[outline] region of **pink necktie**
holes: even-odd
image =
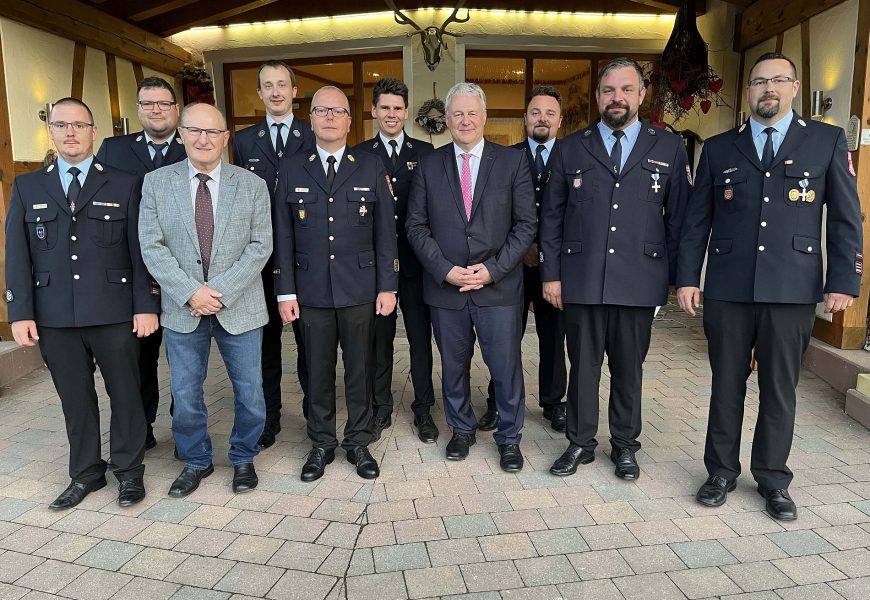
[[[472,186],[471,163],[472,153],[460,153],[463,160],[461,172],[461,187],[467,219],[470,219],[472,208]]]

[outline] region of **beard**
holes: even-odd
[[[601,114],[602,121],[612,130],[622,129],[624,125],[634,118],[637,114],[637,110],[632,111],[629,105],[615,102],[607,106]],[[620,108],[624,109],[622,116],[617,116],[610,112],[614,108]]]
[[[758,116],[764,119],[771,119],[780,113],[781,107],[780,99],[778,97],[766,96],[758,100],[756,104],[755,111]],[[774,100],[774,103],[766,105],[762,103],[768,100]]]
[[[176,129],[177,127],[168,121],[166,121],[156,126],[150,122],[147,127],[143,126],[143,127],[150,137],[158,139],[162,139],[166,137]]]
[[[535,142],[540,143],[545,143],[549,138],[549,134],[550,128],[547,126],[545,131],[543,127],[536,127],[532,131],[531,137]]]

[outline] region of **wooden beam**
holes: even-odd
[[[11,126],[6,89],[6,85],[0,85],[0,290],[5,291],[5,219],[12,188],[12,182],[14,178],[14,162],[11,141]],[[5,72],[2,47],[2,38],[0,38],[0,83],[5,82]],[[8,309],[6,304],[4,300],[0,304],[0,321],[8,321]]]
[[[123,130],[121,126],[121,116],[116,63],[115,55],[106,53],[107,78],[109,95],[112,126],[112,132],[113,136],[123,135]]]
[[[735,37],[735,51],[740,52],[771,38],[845,1],[846,0],[794,0],[787,2],[780,0],[759,0],[743,11]]]
[[[0,4],[0,17],[5,17],[32,27],[69,39],[165,73],[174,74],[180,72],[185,63],[193,62],[191,54],[182,48],[160,37],[103,12],[78,0],[3,0]]]
[[[198,2],[142,22],[142,26],[151,31],[157,31],[162,37],[167,37],[193,27],[213,24],[222,19],[232,18],[252,10],[275,3],[278,0],[255,0],[244,2],[237,0],[208,0]]]
[[[681,2],[679,1],[655,0],[630,0],[634,3],[653,8],[669,13],[675,13],[680,8]],[[705,0],[696,0],[696,13],[699,15],[704,14],[706,8],[706,4]]]
[[[137,86],[139,85],[144,78],[144,72],[141,64],[134,62],[133,61],[132,66]]]
[[[782,51],[783,46],[784,42],[784,33],[782,32],[776,36],[776,43],[775,50],[777,53],[781,53]]]
[[[801,96],[802,106],[801,110],[804,117],[810,117],[811,107],[811,90],[812,90],[810,78],[811,74],[810,61],[811,60],[810,23],[808,19],[801,23],[801,50],[802,54],[801,79]]]
[[[191,4],[199,0],[170,0],[168,1],[159,3],[146,9],[135,12],[127,16],[126,20],[136,22],[146,20]],[[125,3],[129,4],[129,0],[124,0]]]
[[[840,313],[835,314],[832,323],[818,319],[813,335],[836,347],[852,349],[863,348],[866,338],[867,328],[868,298],[870,298],[870,278],[866,274],[862,278],[860,294],[851,307]],[[870,57],[870,0],[859,0],[857,33],[854,69],[852,79],[852,95],[849,113],[860,117],[863,129],[870,128]],[[864,241],[864,257],[870,252],[870,146],[859,146],[859,150],[852,153],[853,165],[856,171],[858,193],[861,205]]]
[[[86,53],[86,45],[76,41],[74,49],[74,53],[72,73],[71,91],[70,96],[77,99],[82,100],[83,96],[84,76]]]

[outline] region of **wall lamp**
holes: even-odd
[[[40,120],[47,123],[50,116],[51,111],[53,108],[53,103],[46,103],[45,107],[39,111],[38,116]]]
[[[824,116],[824,113],[831,109],[833,105],[833,100],[829,97],[825,98],[824,91],[819,90],[815,90],[812,92],[811,113],[811,119],[821,120]]]

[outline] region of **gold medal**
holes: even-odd
[[[789,200],[794,202],[798,200],[800,194],[798,190],[796,189],[791,189],[788,194],[788,196]]]
[[[810,203],[814,201],[816,195],[814,190],[809,190],[806,195],[806,202]]]

